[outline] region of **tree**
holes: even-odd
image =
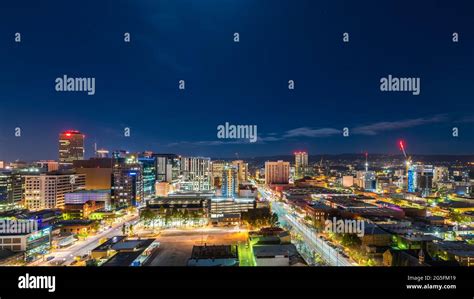
[[[359,237],[355,234],[344,234],[342,235],[341,244],[344,246],[349,247],[353,247],[360,246],[362,242],[361,241]]]
[[[144,222],[145,227],[149,227],[150,223],[155,219],[155,215],[151,209],[147,208],[143,210],[142,211],[140,215],[141,220]]]
[[[448,217],[449,217],[451,221],[461,223],[468,222],[465,216],[464,216],[460,213],[453,210],[451,211],[450,212]]]
[[[97,232],[100,228],[100,224],[99,221],[94,221],[93,225],[92,227],[93,231]]]
[[[86,266],[98,266],[98,264],[97,260],[93,259],[88,260],[86,262]]]
[[[164,217],[165,222],[165,226],[167,226],[169,222],[172,218],[173,213],[172,209],[166,209]]]
[[[276,213],[274,213],[271,215],[270,222],[270,226],[275,227],[279,225],[279,221],[278,216]]]
[[[183,220],[185,227],[189,219],[189,212],[186,208],[183,213]]]
[[[279,226],[278,218],[277,214],[271,212],[270,208],[265,207],[263,208],[258,208],[250,210],[241,214],[242,221],[252,227],[271,226]]]
[[[159,218],[160,218],[161,225],[162,227],[164,223],[163,222],[164,216],[165,218],[166,211],[164,207],[162,206],[160,206],[158,213]]]

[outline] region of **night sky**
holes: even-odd
[[[78,129],[87,135],[86,156],[92,155],[93,142],[110,150],[121,149],[223,157],[245,157],[289,154],[295,150],[307,150],[310,154],[353,153],[398,153],[397,140],[405,138],[409,153],[430,154],[474,154],[474,1],[409,1],[219,0],[121,1],[34,1],[2,0],[0,7],[0,160],[57,159],[57,137],[61,130]],[[217,139],[217,126],[226,123],[258,126],[259,142],[253,143]],[[380,92],[380,78],[390,74],[400,77],[421,77],[421,94]],[[96,94],[56,92],[54,80],[63,75],[96,78]],[[14,32],[22,33],[22,43],[14,43]],[[350,33],[350,43],[342,43],[342,32]],[[186,91],[177,90],[180,79],[186,80]],[[131,32],[131,43],[124,43],[123,32]],[[123,127],[131,127],[131,137],[123,137]],[[350,127],[350,137],[342,137],[342,127]],[[452,32],[459,32],[459,43],[452,43]],[[14,137],[14,127],[22,128],[22,137]],[[459,127],[459,138],[452,137],[453,126]],[[240,43],[233,43],[233,33],[240,33]],[[288,80],[295,80],[295,90],[288,90]]]

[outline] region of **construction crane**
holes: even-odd
[[[405,145],[402,139],[401,141],[400,139],[399,144],[400,148],[403,153],[405,158],[405,162],[407,171],[408,173],[409,166],[410,168],[412,162],[411,157],[412,156],[408,156],[405,149]]]
[[[365,171],[368,172],[368,165],[369,167],[368,160],[368,152],[365,152]]]

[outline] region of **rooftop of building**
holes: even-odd
[[[115,236],[111,238],[110,238],[105,242],[101,244],[92,250],[93,251],[105,251],[111,249],[112,246],[117,243],[120,242],[126,238],[126,236]]]
[[[206,245],[202,246],[193,246],[191,257],[191,259],[237,259],[238,255],[237,246],[235,245]]]
[[[231,198],[223,197],[212,197],[211,200],[211,202],[226,202],[245,203],[251,203],[255,202],[255,198],[251,197],[235,197]]]
[[[9,259],[9,258],[17,256],[18,257],[22,256],[25,253],[21,252],[14,252],[8,249],[0,249],[0,261],[5,259]]]
[[[402,235],[400,237],[409,241],[414,242],[429,242],[437,240],[441,240],[441,239],[432,235],[425,234],[421,233],[415,233],[410,233]]]
[[[438,204],[438,206],[446,208],[462,209],[463,208],[474,208],[474,203],[467,202],[461,201],[451,201],[449,202],[443,202]]]
[[[358,199],[354,197],[338,196],[333,196],[326,198],[326,200],[332,203],[342,206],[346,208],[368,208],[372,209],[374,208],[378,208],[378,207],[372,204],[357,200]]]
[[[282,192],[286,195],[302,195],[321,194],[351,194],[351,193],[345,190],[338,190],[321,187],[313,186],[310,186],[306,187],[292,187]]]
[[[140,256],[141,252],[142,251],[129,251],[125,252],[119,252],[117,253],[111,258],[103,264],[101,265],[106,267],[113,266],[111,267],[124,266],[131,266],[132,263]]]
[[[320,202],[311,202],[308,206],[314,209],[321,210],[331,210],[334,208],[331,208],[331,207]]]
[[[252,247],[253,249],[254,256],[257,258],[273,258],[277,256],[291,257],[292,256],[298,255],[297,249],[296,248],[294,244],[270,244],[272,245],[267,244],[261,245],[257,244]]]
[[[474,245],[471,245],[463,241],[440,241],[435,243],[437,247],[441,249],[457,256],[472,257],[474,257]]]
[[[109,189],[99,189],[89,190],[85,189],[87,190],[78,190],[73,192],[65,193],[68,194],[110,194],[111,192],[111,190]]]
[[[209,198],[215,195],[214,194],[213,192],[195,192],[191,191],[189,192],[177,192],[168,194],[168,198]]]
[[[55,218],[61,215],[61,210],[57,209],[46,209],[38,211],[33,211],[23,210],[9,213],[10,217],[15,217],[21,219],[38,219],[51,218]]]
[[[66,226],[85,225],[91,225],[95,222],[93,220],[85,219],[74,219],[70,220],[63,220],[58,223],[58,225],[63,226],[63,227]]]
[[[111,248],[116,251],[123,252],[136,251],[140,251],[144,250],[154,242],[154,239],[122,239],[122,240],[113,244]]]

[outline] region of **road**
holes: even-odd
[[[103,232],[93,236],[88,237],[86,240],[79,240],[74,244],[69,247],[55,250],[50,254],[45,256],[44,258],[29,264],[29,266],[50,266],[52,262],[64,260],[63,261],[62,265],[67,265],[71,264],[74,260],[74,256],[82,256],[90,253],[90,251],[99,245],[99,240],[103,238],[110,238],[118,235],[122,235],[122,228],[123,224],[131,223],[135,225],[139,221],[139,216],[131,216],[124,221],[114,225],[110,228]],[[54,256],[54,260],[49,261],[44,260],[49,256]]]
[[[271,202],[272,211],[278,215],[280,224],[283,225],[287,225],[291,227],[302,236],[307,246],[315,252],[319,253],[323,260],[325,260],[330,266],[355,266],[356,264],[343,256],[332,247],[324,240],[317,237],[317,232],[313,229],[309,227],[299,219],[293,215],[283,203],[277,201],[277,200],[271,192],[257,185],[260,193],[265,195]]]

